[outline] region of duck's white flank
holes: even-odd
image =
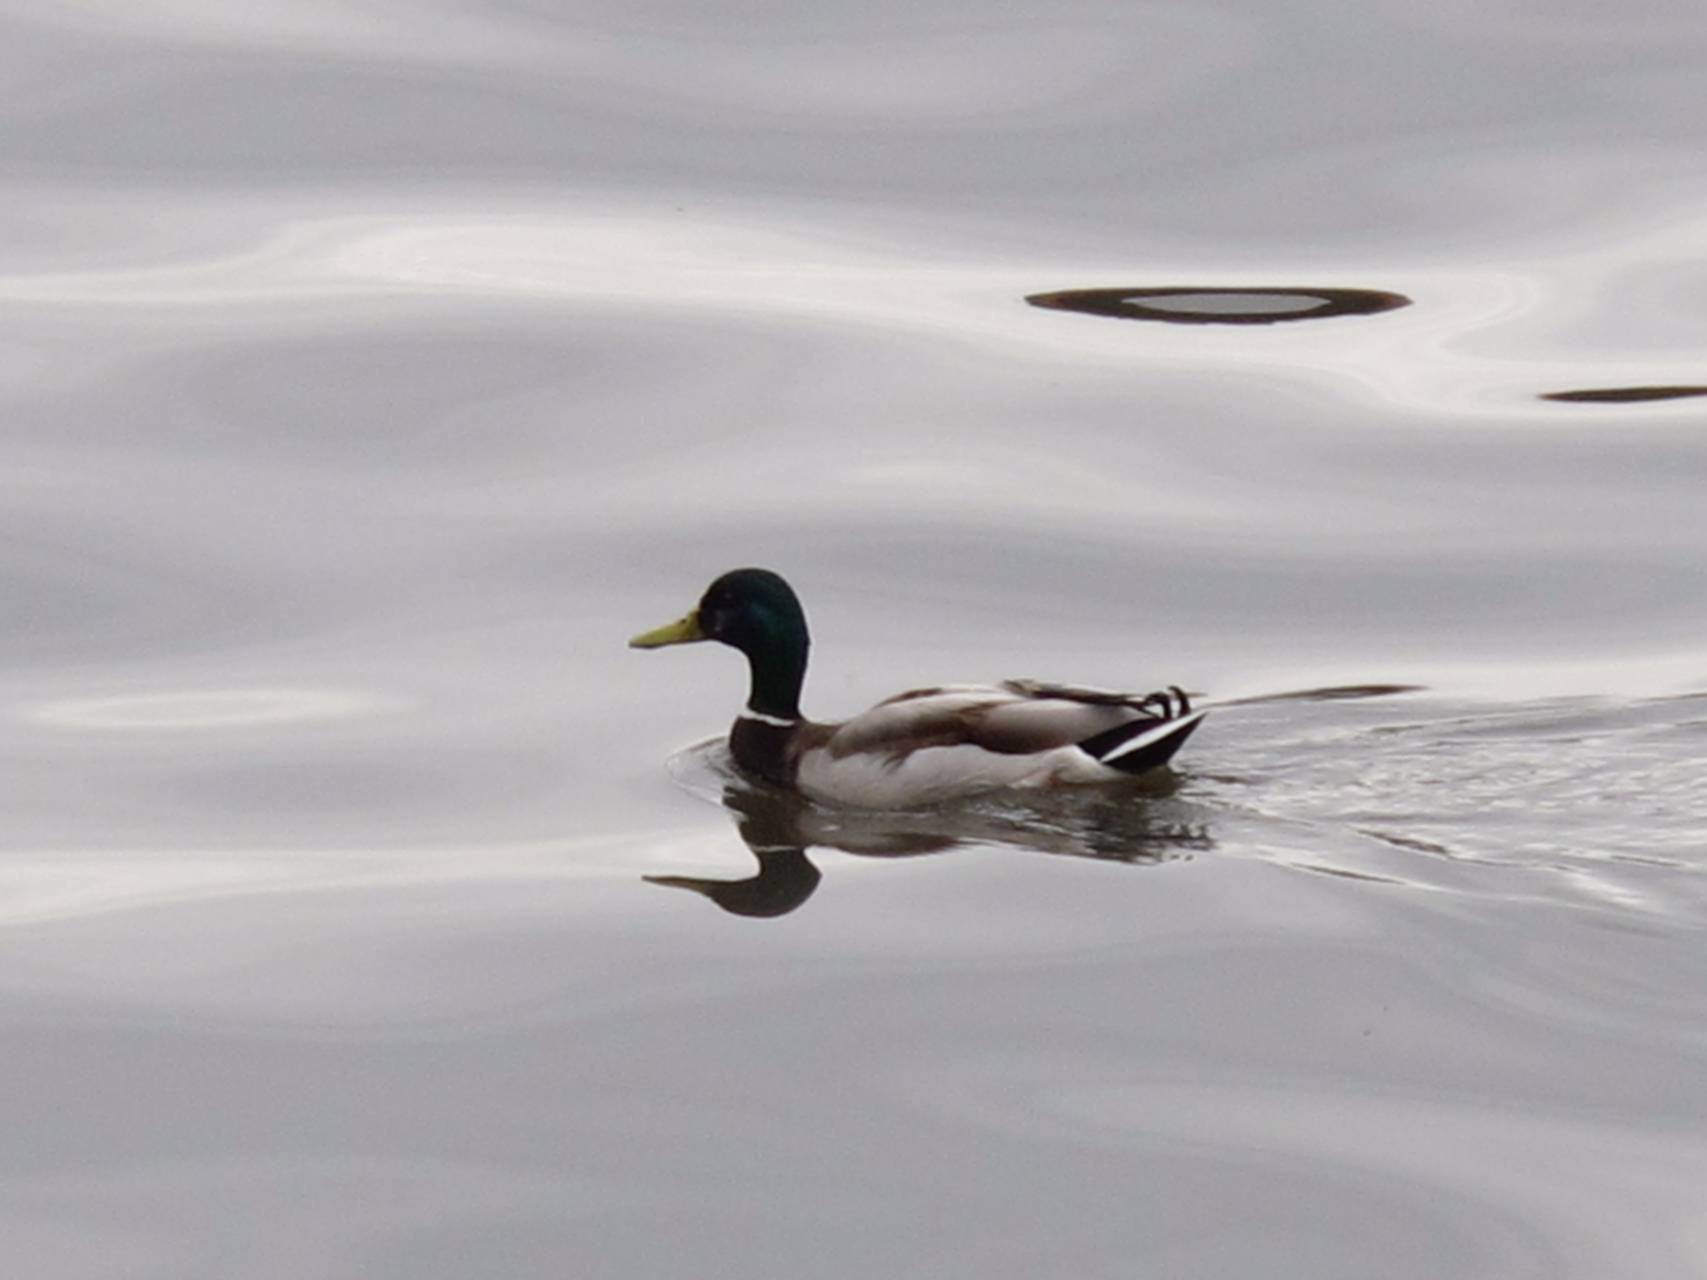
[[[861,754],[837,758],[826,748],[811,749],[802,755],[795,785],[807,797],[823,803],[863,809],[892,809],[927,805],[986,791],[1106,782],[1127,776],[1100,763],[1074,745],[1025,755],[992,752],[972,744],[919,748],[897,762],[881,755]]]

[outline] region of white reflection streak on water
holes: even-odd
[[[32,707],[26,715],[41,723],[79,729],[200,729],[259,724],[283,724],[405,711],[408,704],[399,699],[388,700],[362,691],[263,689],[202,690],[75,699]]]
[[[132,848],[121,851],[64,849],[8,852],[0,878],[0,923],[36,924],[172,905],[202,904],[276,895],[303,895],[367,889],[454,889],[459,885],[502,885],[514,883],[607,880],[632,883],[636,849],[666,865],[684,838],[665,832],[617,840],[607,837],[482,846],[377,850],[373,846],[199,850]]]

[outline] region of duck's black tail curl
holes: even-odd
[[[1105,765],[1125,773],[1136,775],[1166,764],[1197,728],[1208,711],[1192,711],[1189,699],[1178,686],[1170,686],[1168,690],[1148,695],[1139,705],[1156,713],[1096,734],[1079,742],[1077,746]]]

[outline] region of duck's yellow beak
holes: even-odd
[[[629,640],[628,645],[633,648],[648,649],[672,645],[702,641],[708,638],[700,628],[697,610],[675,621],[650,631],[635,636]]]

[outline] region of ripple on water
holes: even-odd
[[[1707,921],[1700,833],[1707,825],[1691,700],[1562,700],[1518,705],[1476,705],[1412,697],[1401,717],[1379,702],[1355,708],[1295,704],[1250,706],[1237,734],[1207,735],[1199,756],[1221,756],[1181,789],[1188,798],[1256,816],[1266,835],[1262,855],[1295,863],[1304,850],[1315,863],[1390,876],[1423,887],[1494,901],[1547,901],[1681,922]]]
[[[1457,1274],[1510,1274],[1533,1265],[1537,1256],[1554,1257],[1560,1269],[1594,1255],[1615,1273],[1664,1274],[1632,1265],[1637,1256],[1655,1264],[1674,1260],[1679,1239],[1644,1232],[1639,1221],[1605,1209],[1588,1186],[1558,1176],[1559,1161],[1570,1164],[1588,1152],[1618,1153],[1595,1186],[1621,1189],[1637,1203],[1654,1200],[1656,1186],[1678,1222],[1689,1220],[1687,1187],[1707,1171],[1707,1162],[1692,1134],[1632,1133],[1622,1121],[1468,1098],[1430,1097],[1351,1077],[1330,1084],[1206,1069],[1141,1068],[1130,1061],[1099,1062],[1040,1050],[1030,1055],[987,1051],[977,1057],[909,1061],[885,1075],[890,1088],[927,1113],[1042,1144],[1066,1144],[1197,1167],[1221,1189],[1268,1187],[1273,1169],[1286,1169],[1290,1209],[1261,1233],[1244,1226],[1229,1250],[1249,1253],[1246,1267],[1215,1266],[1213,1275],[1260,1273],[1263,1253],[1302,1222],[1360,1224],[1344,1238],[1360,1237],[1377,1221],[1388,1247],[1396,1234],[1417,1233],[1413,1261]],[[1423,1274],[1404,1264],[1395,1269],[1371,1257],[1368,1264],[1380,1274]]]

